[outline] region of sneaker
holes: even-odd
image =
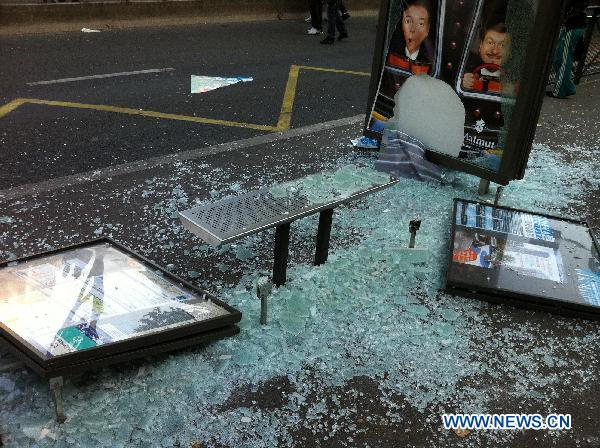
[[[311,23],[311,16],[309,16],[305,18],[304,21],[307,23]]]
[[[337,41],[340,41],[349,37],[347,33],[340,33],[337,39],[339,40]]]
[[[322,30],[317,29],[313,27],[312,27],[306,32],[310,35],[315,35],[322,34]]]
[[[335,40],[333,37],[327,36],[326,38],[319,42],[322,44],[334,44]]]
[[[348,12],[344,12],[341,16],[342,20],[345,21],[351,17],[351,16]]]

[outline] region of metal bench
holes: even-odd
[[[314,264],[321,265],[327,260],[333,212],[335,207],[391,186],[399,181],[391,176],[386,182],[374,184],[349,194],[341,194],[325,202],[311,201],[308,195],[301,190],[293,191],[283,197],[273,194],[273,188],[264,188],[247,193],[183,211],[179,215],[184,227],[211,245],[215,247],[276,226],[274,246],[273,282],[277,287],[286,283],[290,223],[296,220],[320,212],[315,251]]]

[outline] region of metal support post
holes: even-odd
[[[495,200],[494,201],[494,205],[497,206],[501,197],[503,189],[503,186],[498,186],[496,190]]]
[[[408,248],[413,248],[415,247],[416,239],[416,235],[419,229],[421,224],[421,220],[411,220],[409,224],[409,228],[410,236],[411,234]]]
[[[478,190],[478,194],[481,195],[485,195],[489,193],[490,183],[490,181],[485,179],[480,179],[479,187]]]
[[[260,322],[263,326],[267,324],[267,300],[268,296],[271,292],[272,288],[272,284],[271,279],[265,278],[267,277],[263,277],[258,280],[257,285],[257,295],[261,301],[261,307]]]
[[[314,265],[319,265],[323,264],[327,261],[331,230],[333,213],[334,208],[331,208],[320,212],[315,254]]]
[[[273,278],[273,282],[276,286],[280,286],[286,283],[287,264],[289,252],[289,243],[290,223],[282,224],[276,227],[274,251]]]
[[[63,377],[59,375],[59,377],[50,378],[49,383],[53,395],[53,399],[55,407],[57,422],[60,423],[64,423],[66,419],[62,397]]]

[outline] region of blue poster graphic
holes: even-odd
[[[582,297],[591,305],[600,307],[600,272],[595,272],[584,269],[575,269],[578,277],[578,287]]]
[[[543,241],[554,242],[555,240],[554,233],[549,219],[543,216],[536,215],[515,211],[505,209],[495,208],[493,206],[466,202],[457,202],[456,224],[468,227],[494,231],[502,233],[510,234]]]

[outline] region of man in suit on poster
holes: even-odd
[[[477,57],[472,58],[463,75],[462,84],[463,88],[468,90],[483,91],[490,93],[502,93],[503,86],[501,79],[503,63],[507,60],[510,53],[510,35],[507,31],[506,25],[502,21],[485,29],[481,37]],[[505,94],[510,94],[506,88],[511,86],[505,83]]]
[[[414,0],[409,1],[402,14],[402,18],[395,30],[390,40],[388,61],[395,65],[399,65],[403,69],[401,60],[405,60],[408,63],[418,63],[431,64],[432,60],[432,50],[426,41],[429,35],[431,22],[431,7],[428,0]],[[394,60],[398,60],[399,64],[394,64]]]

